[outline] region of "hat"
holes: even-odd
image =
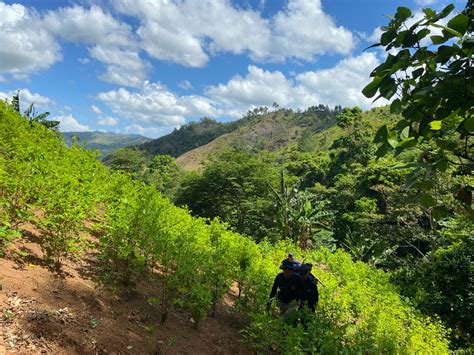
[[[289,257],[293,258],[294,257],[294,253],[293,252],[289,252],[288,254],[288,258]]]
[[[294,268],[294,264],[291,262],[285,259],[286,260],[283,260],[281,265],[280,268],[281,269],[286,269],[293,270]]]

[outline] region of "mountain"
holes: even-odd
[[[303,112],[296,112],[286,109],[281,109],[277,111],[248,115],[236,122],[237,128],[231,132],[220,136],[206,144],[188,151],[177,157],[176,162],[186,170],[190,171],[199,169],[210,154],[226,147],[240,147],[250,151],[255,149],[269,151],[276,151],[284,148],[288,146],[301,144],[308,136],[331,127],[335,125],[335,117],[341,109],[332,110],[324,106],[321,107],[312,107]]]
[[[198,122],[192,122],[163,137],[145,143],[137,147],[148,155],[153,156],[157,154],[167,154],[175,157],[178,164],[186,170],[197,170],[212,152],[228,146],[239,146],[248,150],[259,149],[274,151],[291,144],[298,144],[310,134],[334,126],[336,121],[335,117],[340,113],[342,108],[338,106],[333,109],[323,105],[311,107],[304,111],[294,111],[290,109],[282,109],[270,112],[266,107],[258,108],[248,112],[243,118],[232,122],[222,123],[205,117]]]
[[[191,122],[175,130],[169,134],[143,144],[138,148],[147,153],[147,155],[153,156],[159,154],[164,154],[177,157],[188,151],[203,145],[224,134],[234,131],[238,126],[238,122],[231,122],[225,123],[216,121],[210,118],[204,117],[198,122]]]
[[[63,135],[68,145],[72,145],[72,137],[76,135],[79,139],[78,144],[84,144],[84,148],[92,149],[96,149],[100,151],[100,156],[103,157],[120,148],[135,145],[140,145],[151,140],[150,138],[147,138],[140,135],[132,134],[119,134],[110,132],[91,131],[87,132],[64,132]]]

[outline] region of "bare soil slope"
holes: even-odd
[[[39,236],[33,226],[26,226],[27,237],[11,246],[8,257],[0,260],[0,354],[37,354],[41,353],[62,354],[253,354],[250,349],[241,344],[239,330],[243,326],[242,321],[231,309],[232,295],[228,295],[218,307],[216,317],[204,319],[196,330],[189,316],[177,310],[172,313],[164,325],[160,325],[159,306],[150,304],[149,300],[157,294],[158,284],[142,280],[131,293],[98,286],[96,282],[101,271],[94,253],[90,252],[74,262],[66,262],[62,276],[51,273],[43,264],[41,251],[35,241]]]
[[[261,116],[257,121],[245,126],[230,133],[220,136],[208,143],[185,153],[178,157],[176,161],[184,170],[191,171],[199,170],[211,154],[223,148],[235,145],[247,149],[252,149],[256,148],[271,151],[276,150],[298,140],[301,136],[305,128],[301,127],[287,119],[284,111],[278,111]]]

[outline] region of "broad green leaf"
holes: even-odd
[[[441,120],[437,120],[435,121],[431,121],[429,124],[431,130],[440,130],[442,127],[442,122]]]
[[[398,143],[397,135],[395,131],[389,131],[388,134],[387,141],[392,148],[393,148],[397,147]]]
[[[397,33],[395,30],[391,30],[382,34],[381,37],[380,43],[384,46],[388,45],[397,35]]]
[[[402,105],[400,99],[395,99],[390,106],[390,112],[396,114],[396,113],[400,113],[402,110]]]
[[[398,143],[397,148],[403,149],[407,149],[412,147],[416,145],[417,142],[415,138],[413,137],[409,137]]]
[[[442,36],[436,35],[432,35],[434,36],[430,36],[431,39],[433,43],[437,45],[445,43],[449,38]]]
[[[387,99],[389,99],[396,93],[397,89],[397,85],[394,79],[390,77],[385,77],[383,81],[381,83],[379,88],[381,96]]]
[[[388,153],[388,149],[386,145],[384,145],[386,144],[382,145],[377,149],[376,154],[375,152],[376,157],[381,157],[387,154]]]
[[[419,201],[422,206],[428,208],[432,207],[436,205],[436,201],[435,200],[431,195],[427,194],[426,194],[422,196],[421,196]]]
[[[441,159],[440,161],[436,162],[436,164],[434,166],[435,169],[441,171],[446,171],[449,165],[449,163],[447,159]]]
[[[410,9],[405,7],[398,7],[397,10],[397,14],[396,12],[395,18],[401,21],[404,21],[410,17],[412,13]]]
[[[381,143],[386,141],[388,136],[388,129],[386,125],[380,127],[377,132],[374,138],[374,143]]]
[[[439,28],[443,30],[443,34],[446,36],[453,37],[460,37],[462,36],[460,33],[453,29],[448,27],[437,24],[432,24],[433,27]]]
[[[431,18],[435,16],[436,14],[436,13],[433,9],[429,8],[425,8],[421,11],[423,11],[427,18]]]
[[[454,17],[448,22],[447,27],[454,30],[462,35],[464,35],[467,30],[469,23],[469,17],[463,14],[458,14],[458,15]]]
[[[437,20],[441,19],[449,15],[455,7],[453,4],[448,4],[436,17]]]
[[[404,128],[400,134],[400,138],[401,140],[405,140],[409,138],[410,128],[409,126],[408,126]]]
[[[465,120],[463,124],[464,129],[468,132],[474,132],[474,116],[471,116],[471,117]]]
[[[377,92],[379,88],[379,85],[383,78],[384,77],[375,77],[372,81],[372,82],[367,85],[362,91],[363,94],[368,98],[370,98],[374,96]]]

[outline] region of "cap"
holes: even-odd
[[[294,257],[294,253],[293,252],[289,252],[288,254],[288,258],[289,257],[293,258]]]
[[[281,265],[280,268],[281,269],[286,269],[293,270],[294,268],[294,264],[291,262],[285,259],[286,260],[283,260]]]

